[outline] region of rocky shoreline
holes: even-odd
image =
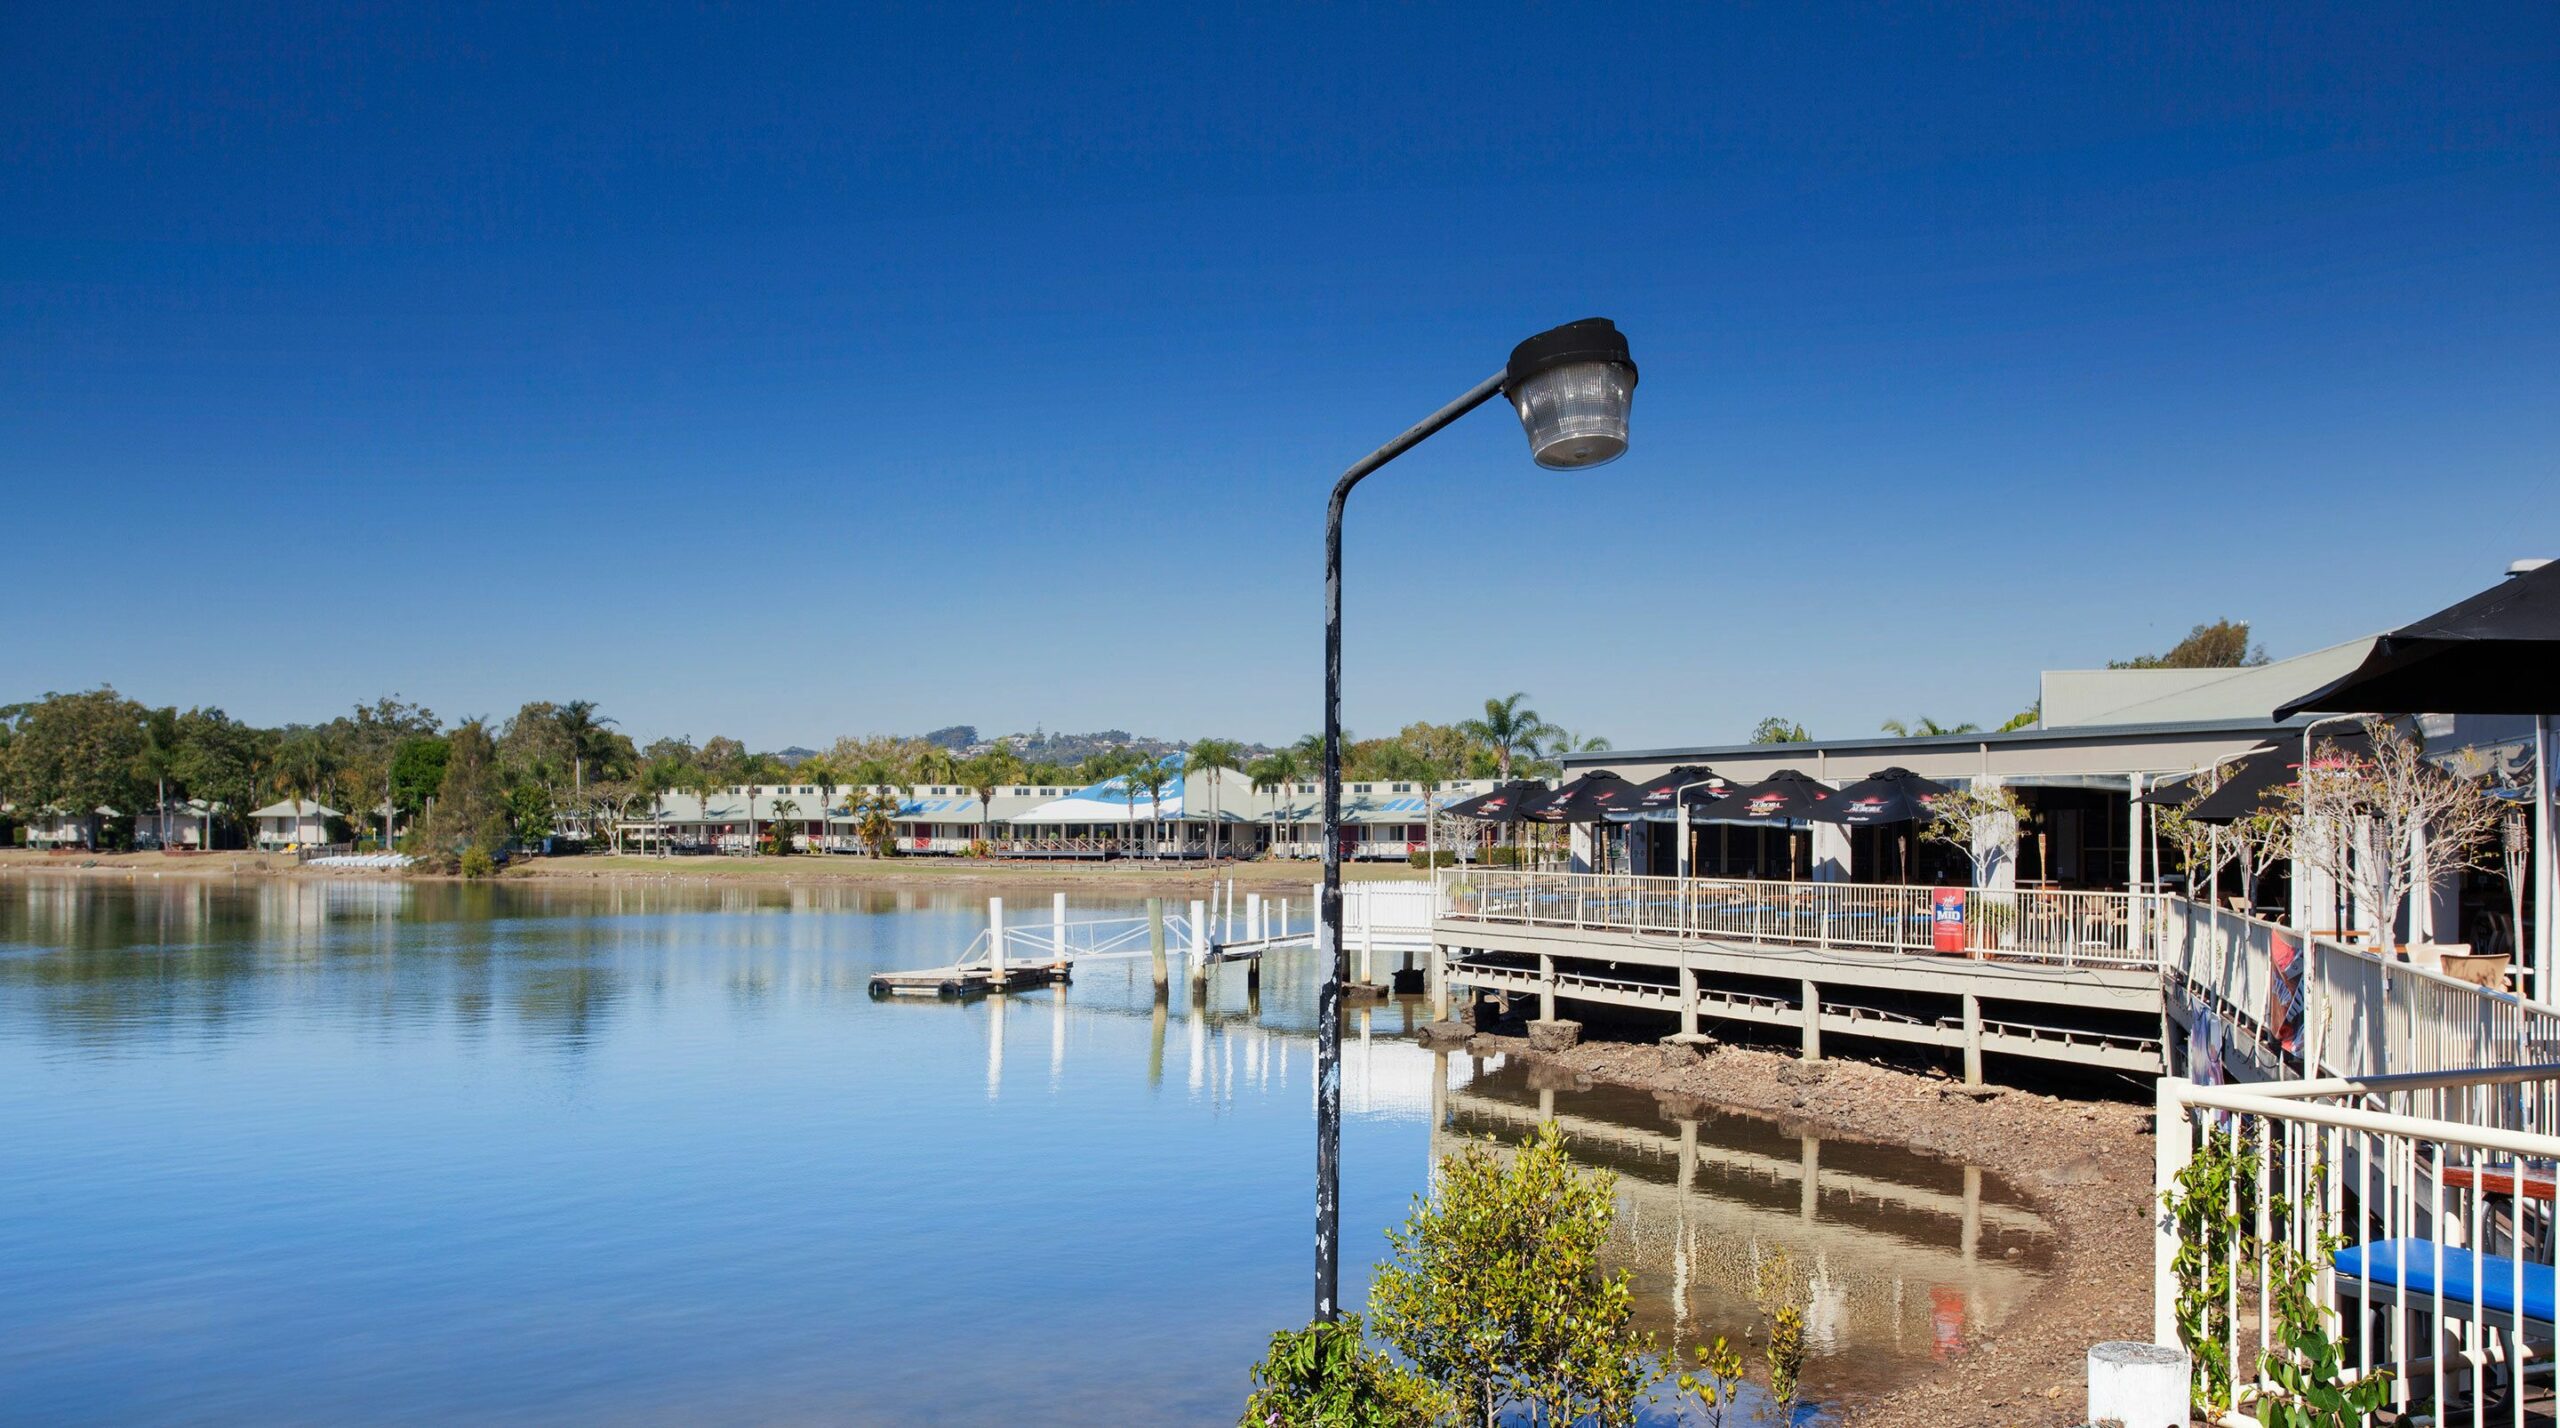
[[[1976,1165],[2011,1182],[2050,1220],[2062,1244],[2058,1267],[2031,1300],[1965,1352],[1890,1394],[1845,1405],[1842,1420],[1859,1428],[2056,1428],[2083,1423],[2086,1350],[2099,1341],[2150,1337],[2153,1138],[2150,1108],[2123,1102],[2068,1100],[2014,1087],[1980,1086],[1856,1061],[1805,1062],[1792,1055],[1730,1046],[1704,1052],[1606,1041],[1539,1051],[1522,1038],[1487,1034],[1467,1041],[1471,1054],[1524,1057],[1591,1080],[1781,1117],[1824,1135],[1899,1145]]]

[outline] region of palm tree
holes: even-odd
[[[698,799],[698,820],[703,841],[707,846],[713,842],[709,827],[712,794],[724,785],[718,773],[706,764],[696,764],[686,772],[684,786]]]
[[[1943,726],[1931,718],[1922,715],[1914,724],[1895,718],[1882,721],[1881,730],[1898,738],[1951,735],[1978,732],[1980,726],[1970,721],[1953,726]]]
[[[1219,856],[1222,842],[1221,830],[1217,820],[1218,804],[1217,773],[1221,770],[1242,772],[1242,746],[1231,740],[1211,738],[1196,741],[1187,749],[1186,775],[1196,773],[1208,776],[1210,843],[1209,857],[1213,865]]]
[[[1150,796],[1153,820],[1150,829],[1150,837],[1159,855],[1162,817],[1161,809],[1162,793],[1174,782],[1176,765],[1170,756],[1163,759],[1150,759],[1129,775],[1132,805],[1135,791],[1142,789]]]
[[[900,797],[885,785],[864,786],[849,803],[849,816],[853,819],[856,835],[868,845],[873,856],[884,856],[893,849],[896,813],[902,805]]]
[[[992,849],[991,801],[995,790],[1017,772],[1010,747],[1001,741],[986,754],[955,769],[956,776],[981,802],[982,842]]]
[[[1287,796],[1288,788],[1303,778],[1303,762],[1296,750],[1284,748],[1256,761],[1245,771],[1257,791],[1276,791],[1281,795],[1274,800],[1271,813],[1271,843],[1275,851],[1279,841],[1278,832],[1280,808]]]
[[[1535,711],[1521,707],[1527,695],[1517,691],[1507,697],[1486,699],[1483,718],[1461,721],[1459,731],[1494,751],[1501,779],[1509,781],[1516,757],[1536,758],[1541,741],[1558,732]]]
[[[791,841],[793,834],[788,825],[798,811],[798,801],[789,797],[782,797],[775,800],[771,807],[774,823],[774,833],[777,855],[788,855],[792,850]]]
[[[803,760],[794,771],[802,782],[819,790],[821,797],[819,812],[822,831],[820,849],[824,850],[825,829],[833,816],[835,791],[841,786],[841,777],[829,755],[819,754]]]
[[[617,721],[597,716],[598,704],[590,700],[573,700],[553,707],[552,718],[566,748],[570,754],[573,767],[573,793],[583,791],[583,772],[593,762],[604,741],[606,728]]]

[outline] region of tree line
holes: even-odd
[[[639,746],[593,700],[529,701],[507,719],[467,718],[449,724],[430,709],[391,694],[321,723],[258,727],[212,707],[152,707],[104,687],[0,706],[0,800],[22,823],[33,814],[117,809],[107,841],[130,837],[133,814],[197,801],[209,806],[217,844],[245,842],[254,809],[293,799],[340,810],[348,838],[382,843],[394,826],[411,831],[411,850],[446,859],[548,837],[559,827],[610,828],[680,793],[706,798],[729,787],[787,785],[819,788],[826,808],[800,809],[786,797],[750,813],[785,820],[848,807],[864,837],[885,847],[897,803],[875,791],[933,785],[968,789],[987,806],[1001,786],[1079,787],[1123,778],[1131,794],[1161,801],[1184,769],[1235,771],[1266,790],[1314,781],[1321,773],[1321,736],[1311,735],[1255,758],[1239,740],[1203,737],[1162,758],[1134,748],[1105,749],[1070,763],[1021,757],[1005,742],[971,757],[920,737],[870,735],[841,737],[826,751],[791,764],[729,736],[661,738]],[[1608,749],[1607,740],[1568,733],[1514,694],[1484,700],[1481,715],[1446,724],[1412,722],[1392,736],[1344,741],[1346,779],[1413,781],[1428,789],[1459,780],[1553,774],[1564,755]]]

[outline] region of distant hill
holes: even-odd
[[[989,752],[997,742],[1007,742],[1020,759],[1073,765],[1097,754],[1129,748],[1154,758],[1177,752],[1187,746],[1181,741],[1136,735],[1118,728],[1082,733],[1053,733],[1041,730],[982,739],[975,725],[950,725],[919,736],[922,741],[968,758]],[[795,767],[818,751],[794,745],[773,755],[787,766]],[[1266,745],[1243,744],[1246,762],[1272,752]]]

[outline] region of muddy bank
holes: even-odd
[[[2061,1238],[2060,1263],[2028,1302],[1964,1353],[1887,1395],[1844,1404],[1843,1421],[1861,1428],[2058,1428],[2083,1422],[2086,1351],[2107,1339],[2148,1339],[2150,1333],[2152,1144],[2149,1108],[2125,1103],[2064,1100],[2014,1088],[1966,1087],[1952,1080],[1850,1061],[1803,1062],[1791,1054],[1723,1047],[1698,1057],[1649,1045],[1593,1043],[1557,1052],[1533,1051],[1525,1039],[1482,1034],[1468,1043],[1470,1052],[1522,1057],[1604,1082],[1789,1118],[1826,1137],[1866,1139],[1941,1154],[2004,1177],[2032,1200]]]

